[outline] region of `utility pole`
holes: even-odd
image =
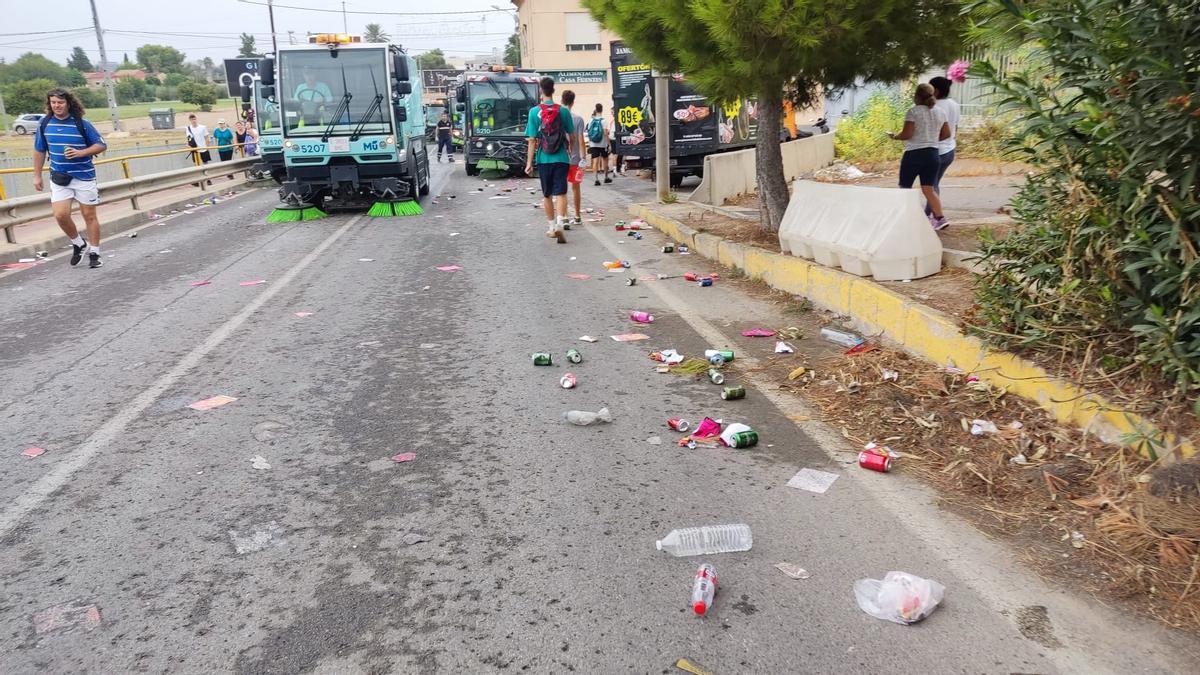
[[[342,5],[342,10],[344,26],[344,34],[349,34],[348,27],[348,23],[346,11],[346,4],[344,1],[340,4]]]
[[[103,40],[103,31],[100,25],[95,0],[90,1],[94,27],[96,34],[103,78],[103,84],[106,90],[113,129],[113,131],[120,131],[121,127],[117,105],[111,74],[108,67],[108,61]]]
[[[654,104],[655,120],[656,182],[658,197],[661,203],[670,197],[670,135],[669,94],[670,74],[654,70],[652,74],[655,84],[655,100]]]
[[[273,0],[267,0],[267,4],[269,13],[269,18],[272,41],[273,55],[274,57],[278,52],[273,11]]]

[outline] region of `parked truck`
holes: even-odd
[[[422,112],[420,82],[409,77],[417,72],[416,62],[397,45],[382,43],[362,43],[356,35],[311,35],[309,44],[280,46],[277,59],[266,58],[260,67],[264,97],[279,103],[285,176],[279,192],[283,203],[292,207],[307,205],[320,209],[349,208],[417,200],[430,191],[430,172],[425,140],[425,118]]]
[[[655,111],[654,86],[650,65],[640,59],[621,41],[611,41],[610,48],[613,89],[613,107],[616,112],[615,138],[616,152],[632,162],[652,167],[655,156],[656,121],[659,114],[669,115],[671,184],[676,187],[689,175],[702,176],[705,155],[754,147],[758,132],[757,103],[752,99],[744,99],[725,106],[715,105],[689,85],[685,75],[673,74],[669,87],[669,108],[665,111]]]
[[[484,69],[467,71],[459,76],[452,90],[453,110],[461,119],[466,174],[473,176],[485,169],[505,171],[523,171],[526,162],[527,144],[525,134],[529,110],[539,103],[538,92],[539,74],[534,71],[496,65]]]

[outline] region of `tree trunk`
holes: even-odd
[[[758,136],[756,144],[756,176],[760,205],[760,225],[768,232],[778,232],[790,198],[784,172],[779,136],[783,101],[782,94],[778,88],[769,87],[758,95]]]

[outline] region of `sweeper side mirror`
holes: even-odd
[[[393,54],[393,75],[396,80],[403,83],[410,81],[410,75],[408,66],[407,57],[403,54]]]
[[[259,74],[262,86],[269,86],[275,84],[275,59],[271,57],[267,57],[259,60]]]

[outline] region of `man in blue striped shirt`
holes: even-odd
[[[95,169],[92,157],[106,150],[105,142],[93,125],[84,118],[84,109],[72,92],[62,88],[56,88],[47,93],[47,113],[34,137],[34,187],[38,192],[44,189],[42,171],[47,154],[50,159],[52,209],[56,220],[62,230],[71,241],[74,250],[69,264],[78,265],[86,248],[89,258],[89,267],[98,268],[103,264],[100,255],[100,228],[97,212],[99,200]],[[77,202],[86,225],[87,239],[81,237],[71,215],[72,201]]]

